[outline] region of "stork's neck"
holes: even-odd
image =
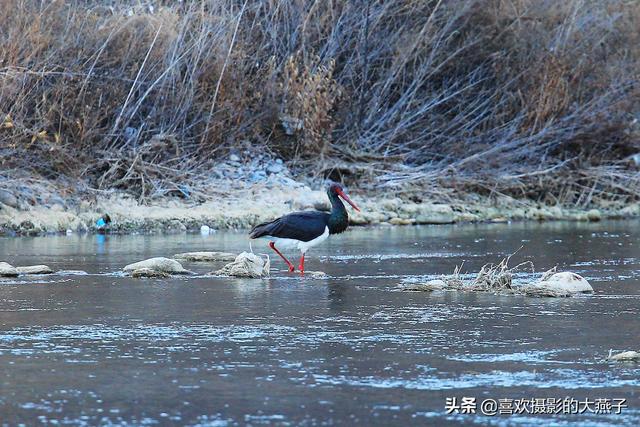
[[[332,208],[331,213],[328,219],[328,225],[330,234],[335,234],[343,232],[348,226],[348,214],[346,210],[344,205],[336,193],[329,191],[328,195]]]

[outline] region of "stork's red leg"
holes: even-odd
[[[285,262],[288,266],[289,272],[293,272],[295,269],[292,263],[275,247],[275,243],[273,242],[269,242],[269,244],[270,248],[274,250]]]
[[[301,274],[304,275],[304,263],[305,255],[303,252],[302,255],[300,259],[299,269]]]

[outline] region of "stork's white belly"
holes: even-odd
[[[298,240],[293,239],[273,237],[269,236],[264,236],[269,240],[275,243],[276,248],[288,248],[290,249],[295,248],[299,249],[302,253],[306,253],[310,248],[317,245],[321,243],[329,237],[329,230],[326,226],[324,233],[316,238],[306,242]]]

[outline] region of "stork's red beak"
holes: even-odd
[[[360,212],[360,210],[356,205],[341,189],[337,189],[338,195],[342,198],[353,207],[356,211]]]

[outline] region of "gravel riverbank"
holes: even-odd
[[[68,200],[57,194],[33,204],[21,202],[21,197],[6,189],[0,197],[0,235],[7,236],[95,232],[95,222],[103,213],[108,213],[113,220],[110,231],[114,233],[169,233],[198,232],[204,224],[212,229],[246,229],[258,223],[295,210],[315,209],[328,210],[329,204],[325,192],[295,181],[294,180],[250,183],[228,196],[221,196],[213,200],[199,203],[173,198],[160,199],[144,205],[124,193],[107,193],[78,201],[78,196],[70,196]],[[351,225],[386,225],[445,224],[467,222],[499,222],[529,220],[540,221],[566,220],[571,221],[598,221],[602,219],[635,217],[640,214],[640,204],[624,205],[593,206],[588,209],[576,209],[557,206],[545,206],[531,201],[502,198],[469,197],[465,200],[442,203],[410,200],[382,195],[361,194],[352,190],[351,196],[361,209],[361,213],[350,210]]]

